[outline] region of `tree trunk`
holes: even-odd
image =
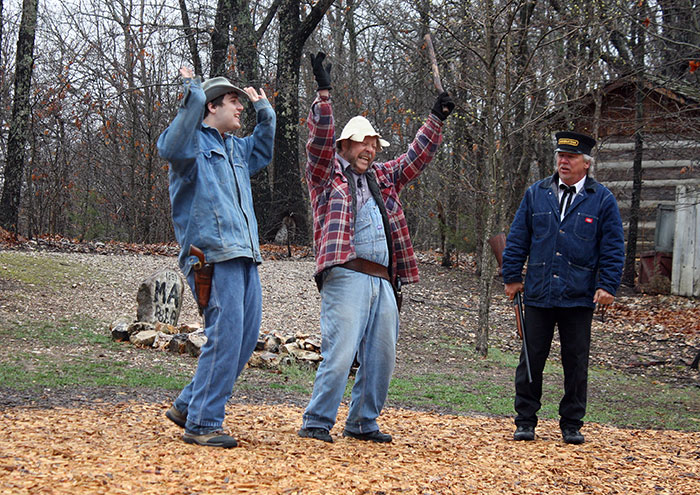
[[[496,140],[496,75],[494,23],[493,0],[486,0],[485,5],[486,24],[485,29],[485,55],[484,59],[488,62],[486,78],[486,100],[484,104],[486,161],[484,181],[486,188],[486,199],[483,210],[485,217],[484,231],[480,242],[481,260],[481,271],[479,279],[479,301],[478,324],[476,336],[476,352],[485,358],[488,352],[490,303],[494,274],[494,258],[490,251],[488,240],[493,234],[496,216],[499,210],[496,195],[499,174]]]
[[[0,0],[0,47],[4,46],[3,43],[4,21],[4,0]],[[0,67],[2,67],[3,63],[2,54],[2,50],[0,50]]]
[[[180,11],[183,24],[183,28],[187,39],[193,65],[194,73],[198,75],[202,75],[202,65],[197,46],[197,38],[195,30],[191,26],[189,18],[188,11],[185,0],[179,0]]]
[[[256,32],[250,17],[248,0],[231,0],[231,21],[233,28],[234,53],[236,58],[236,71],[240,78],[242,87],[250,85],[258,89],[265,84],[259,80],[259,63],[257,45],[263,32]],[[275,211],[272,204],[272,192],[270,180],[272,167],[266,167],[251,178],[251,188],[256,216],[262,242],[268,241],[278,225],[279,212]],[[245,113],[245,120],[243,124],[242,134],[251,134],[256,124],[256,116],[251,107],[248,107],[252,110]],[[268,97],[272,99],[271,91],[268,91]]]
[[[299,73],[304,44],[307,39],[330,6],[334,0],[321,0],[317,3],[304,21],[300,21],[300,4],[295,0],[284,0],[279,7],[279,25],[278,58],[276,84],[277,95],[275,102],[277,117],[277,128],[275,138],[275,153],[273,165],[273,196],[275,200],[275,210],[294,213],[297,224],[298,241],[307,243],[310,237],[306,193],[303,188],[301,170],[298,151],[299,137]]]
[[[211,43],[212,47],[210,77],[222,76],[226,74],[228,69],[227,59],[228,55],[229,39],[229,30],[231,19],[231,10],[232,0],[218,0],[215,18],[214,29],[211,35]]]
[[[644,16],[645,2],[640,2],[637,18],[632,20],[635,24],[633,30],[636,40],[633,50],[636,73],[635,98],[635,143],[633,165],[633,185],[631,202],[628,220],[628,237],[625,262],[622,279],[622,283],[627,286],[634,286],[636,273],[636,252],[642,185],[643,168],[642,167],[644,146],[643,141],[644,113],[644,80],[645,32],[641,22]]]
[[[499,183],[499,198],[507,198],[501,202],[501,210],[499,214],[499,220],[495,226],[496,230],[502,230],[506,222],[516,210],[528,185],[531,164],[535,153],[534,140],[539,140],[539,136],[528,112],[528,95],[534,93],[533,85],[523,82],[529,79],[532,72],[530,65],[531,61],[531,49],[529,43],[528,34],[533,14],[538,0],[526,0],[519,10],[517,30],[513,32],[514,44],[513,53],[516,70],[513,83],[509,82],[512,77],[508,77],[509,85],[506,90],[509,99],[513,100],[513,119],[509,122],[507,118],[503,123],[509,130],[504,129],[503,135],[508,145],[509,152],[502,153],[504,164],[501,171],[503,178]]]
[[[231,22],[234,28],[233,32],[234,48],[236,59],[236,70],[241,79],[242,84],[257,86],[259,75],[257,49],[258,37],[250,17],[248,0],[231,0]]]
[[[0,201],[0,225],[6,229],[18,233],[18,223],[25,155],[25,146],[28,136],[31,109],[29,100],[33,66],[33,56],[38,10],[38,0],[24,0],[17,46],[13,109],[10,125],[2,197]]]

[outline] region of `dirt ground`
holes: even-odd
[[[512,442],[512,418],[454,415],[450,410],[405,409],[403,404],[389,404],[382,416],[382,426],[396,437],[392,445],[372,445],[342,438],[336,430],[333,445],[298,438],[295,433],[307,398],[262,387],[234,396],[227,409],[227,423],[242,445],[229,451],[198,448],[182,443],[179,429],[162,418],[172,394],[158,390],[123,390],[111,388],[85,388],[23,392],[0,387],[0,419],[4,438],[0,452],[0,493],[183,493],[322,493],[413,494],[494,493],[625,493],[700,494],[700,433],[623,429],[587,423],[584,446],[563,445],[556,422],[542,421],[536,442]],[[700,385],[700,374],[688,367],[700,345],[700,302],[671,296],[643,296],[624,290],[607,314],[605,323],[594,321],[591,362],[684,387]],[[477,280],[469,258],[459,269],[440,268],[436,254],[421,254],[421,283],[407,288],[395,376],[406,376],[429,369],[437,373],[460,373],[459,359],[465,359],[465,348],[473,347],[478,307]],[[106,320],[133,306],[134,289],[125,279],[163,265],[173,266],[174,257],[112,253],[108,256],[82,253],[76,259],[105,275],[97,288],[89,283],[39,287],[10,283],[0,275],[0,317],[14,322],[27,318],[59,318],[79,310],[102,315]],[[312,261],[306,254],[289,261],[270,254],[260,269],[264,287],[275,287],[276,296],[265,295],[264,308],[280,316],[264,318],[263,325],[272,330],[284,324],[313,330],[316,326],[318,298],[307,270]],[[504,352],[515,352],[520,344],[513,336],[512,313],[496,281],[490,345]],[[77,253],[55,254],[70,264]],[[182,359],[168,355],[163,361],[173,366]],[[134,350],[134,360],[144,359],[145,352]],[[311,308],[299,311],[299,299]],[[192,359],[183,366],[193,370]],[[193,305],[185,311],[196,315]]]

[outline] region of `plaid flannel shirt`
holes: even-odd
[[[336,156],[334,122],[330,98],[317,97],[312,106],[308,117],[309,137],[306,148],[307,152],[306,178],[313,211],[314,235],[314,248],[316,263],[315,275],[332,266],[339,265],[356,258],[354,243],[354,221],[356,213],[351,189]],[[398,195],[406,184],[417,177],[432,159],[442,139],[442,120],[431,114],[416,135],[407,152],[386,163],[373,163],[367,172],[375,175],[389,218],[393,251],[392,275],[400,277],[402,283],[413,283],[419,280],[417,263],[402,206]]]

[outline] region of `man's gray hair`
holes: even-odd
[[[585,161],[590,164],[589,165],[589,169],[587,170],[587,174],[592,174],[594,170],[595,160],[592,156],[586,154],[582,154],[584,161]],[[555,170],[556,168],[556,164],[558,157],[559,152],[555,152]]]

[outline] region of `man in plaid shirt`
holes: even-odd
[[[375,154],[389,145],[374,129],[366,118],[359,116],[350,120],[336,141],[330,94],[330,64],[323,65],[325,54],[319,52],[311,61],[318,86],[318,94],[309,114],[306,176],[313,212],[316,267],[315,278],[322,295],[321,324],[323,358],[316,375],[312,397],[304,413],[299,436],[332,442],[330,431],[334,424],[351,367],[356,359],[359,363],[351,396],[350,408],[343,435],[354,439],[385,443],[393,441],[391,435],[380,432],[376,421],[386,399],[395,361],[395,350],[399,326],[397,299],[394,292],[402,283],[413,283],[419,280],[416,260],[398,193],[406,184],[417,177],[432,159],[442,138],[443,122],[455,106],[448,93],[442,93],[437,99],[428,118],[405,153],[387,163],[374,163]]]

